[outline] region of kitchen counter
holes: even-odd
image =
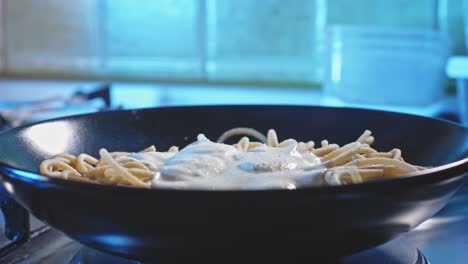
[[[346,103],[335,98],[324,95],[320,89],[311,88],[269,87],[253,87],[206,85],[174,84],[123,83],[112,83],[111,98],[112,106],[116,108],[120,106],[127,109],[146,107],[190,105],[237,104],[268,104],[301,105],[340,106],[362,107],[415,114],[426,116],[436,116],[443,112],[453,113],[457,111],[455,97],[448,96],[433,104],[420,106],[388,105],[366,105]],[[68,97],[78,90],[87,91],[93,90],[99,83],[95,82],[50,80],[26,80],[0,79],[0,109],[6,106],[5,102],[20,102],[45,99],[55,96]]]

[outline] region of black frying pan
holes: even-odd
[[[5,188],[25,207],[39,218],[85,245],[108,252],[139,259],[155,258],[173,253],[189,252],[210,256],[215,252],[231,253],[230,257],[254,250],[258,256],[275,255],[279,252],[292,256],[300,254],[340,256],[382,243],[410,230],[440,210],[463,183],[468,171],[468,129],[452,123],[416,116],[378,111],[338,108],[281,106],[215,106],[207,107],[162,108],[99,113],[58,119],[10,130],[0,135],[0,167]],[[325,138],[332,142],[343,144],[353,141],[366,129],[372,130],[376,138],[375,148],[384,151],[399,147],[408,162],[428,166],[448,165],[427,171],[426,175],[335,187],[314,187],[295,190],[235,191],[197,191],[151,190],[81,183],[45,177],[37,174],[39,164],[42,160],[60,152],[97,154],[99,148],[105,147],[111,150],[137,151],[154,143],[161,150],[173,145],[183,146],[194,141],[199,132],[215,140],[224,130],[237,126],[252,127],[262,131],[275,127],[281,139],[292,137],[301,140],[320,140]]]

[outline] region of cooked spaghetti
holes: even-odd
[[[356,183],[386,177],[396,177],[424,170],[424,167],[412,165],[404,161],[398,148],[387,152],[380,152],[370,147],[375,140],[368,129],[355,141],[342,146],[323,140],[318,147],[313,141],[299,142],[293,139],[287,139],[280,142],[274,129],[270,129],[266,136],[252,128],[235,128],[225,132],[215,143],[200,134],[197,141],[180,150],[174,146],[162,152],[151,146],[139,152],[108,152],[105,148],[99,151],[99,159],[84,153],[77,156],[69,154],[62,154],[43,161],[40,165],[40,173],[47,176],[93,183],[121,185],[145,188],[208,189],[254,189],[277,188],[294,189],[298,187],[317,185],[339,185]],[[224,144],[225,141],[234,136],[243,136],[235,145]]]

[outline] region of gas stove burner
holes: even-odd
[[[416,248],[403,239],[398,239],[380,246],[363,251],[351,256],[336,260],[320,260],[319,263],[327,264],[373,264],[377,263],[382,264],[430,264],[426,257]],[[158,253],[154,252],[156,260],[147,262],[145,261],[142,262],[123,258],[111,255],[89,248],[83,247],[76,253],[70,263],[71,264],[105,263],[124,264],[147,264],[184,263],[197,263],[199,262],[208,263],[212,262],[203,257],[199,259],[188,257],[183,255],[183,251],[177,252],[179,254],[170,254],[175,257],[171,259],[157,257]],[[268,256],[271,258],[265,258],[258,256],[243,256],[242,259],[228,255],[217,256],[213,263],[241,263],[248,263],[251,261],[252,263],[271,262],[271,260],[278,263],[278,259],[291,260],[295,263],[302,263],[297,260],[304,260],[303,263],[312,263],[310,258],[304,258],[296,259],[295,257],[281,256]]]
[[[125,264],[143,264],[140,262],[135,260],[131,260],[116,256],[108,254],[89,248],[84,247],[75,254],[69,264],[75,264],[102,263]]]
[[[430,264],[426,257],[416,248],[409,243],[404,239],[400,238],[389,242],[380,246],[366,250],[345,258],[339,263],[346,264],[371,264],[375,263],[386,264]]]

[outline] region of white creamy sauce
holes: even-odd
[[[297,142],[292,139],[289,145],[282,147],[272,147],[261,145],[246,152],[242,152],[230,145],[210,141],[201,133],[197,141],[187,146],[177,153],[161,152],[133,153],[130,157],[153,164],[158,168],[159,175],[152,180],[151,184],[152,188],[199,189],[270,189],[274,188],[291,189],[301,186],[318,184],[319,176],[324,168],[319,158],[309,152],[300,152],[297,148]]]

